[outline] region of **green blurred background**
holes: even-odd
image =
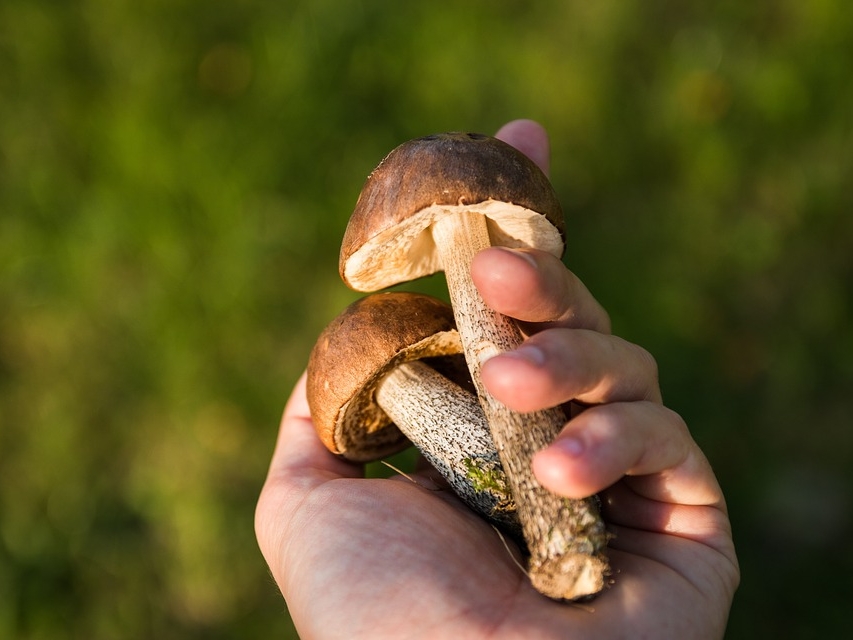
[[[728,1],[395,1],[0,0],[0,638],[276,638],[296,636],[254,541],[253,511],[272,448],[280,411],[319,330],[355,296],[337,277],[337,251],[346,221],[366,175],[386,152],[408,138],[449,129],[491,133],[510,118],[541,120],[553,135],[553,181],[568,216],[568,262],[613,315],[615,332],[648,348],[659,359],[664,397],[687,420],[717,471],[729,500],[744,577],[730,621],[729,638],[836,638],[850,622],[853,516],[853,332],[850,327],[853,275],[853,4],[844,0]],[[409,288],[441,288],[430,280]]]

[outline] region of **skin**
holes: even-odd
[[[520,321],[528,338],[518,350],[495,357],[483,365],[482,378],[490,393],[514,410],[528,411],[571,402],[573,416],[555,442],[533,459],[534,474],[551,491],[576,499],[599,492],[608,529],[615,534],[609,548],[614,584],[589,604],[562,604],[546,599],[533,590],[516,562],[517,550],[446,491],[438,490],[431,470],[389,479],[364,479],[363,468],[335,457],[317,440],[306,401],[303,375],[287,404],[269,473],[258,504],[255,523],[259,544],[301,638],[525,638],[722,638],[739,574],[724,498],[710,466],[680,417],[662,404],[655,361],[644,349],[611,335],[609,317],[580,281],[556,259],[539,251],[490,248],[476,256],[471,274],[487,305]],[[532,121],[513,121],[497,134],[530,156],[547,172],[549,151],[546,132]]]

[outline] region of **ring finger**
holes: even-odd
[[[684,505],[716,505],[722,500],[721,492],[707,461],[693,440],[684,422],[678,414],[659,404],[647,402],[609,404],[591,408],[571,420],[552,445],[537,454],[533,460],[534,472],[545,487],[565,497],[581,498],[597,493],[613,485],[624,477],[635,498]]]

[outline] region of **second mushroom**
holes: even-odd
[[[307,373],[307,397],[319,437],[332,452],[354,462],[373,462],[414,444],[457,494],[472,509],[516,538],[521,538],[515,505],[484,417],[472,391],[462,355],[462,348],[450,306],[436,298],[414,293],[392,292],[370,295],[351,304],[322,331],[310,355]]]

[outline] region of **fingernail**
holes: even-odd
[[[585,450],[585,446],[582,440],[573,436],[567,436],[557,440],[549,447],[557,450],[568,457],[575,458],[582,456]]]
[[[544,351],[538,347],[533,345],[522,345],[513,350],[506,352],[501,356],[508,357],[527,362],[535,366],[539,367],[545,364],[546,360],[546,356]]]
[[[494,247],[494,248],[507,253],[521,258],[531,265],[534,269],[538,269],[538,264],[532,255],[528,252],[523,250],[517,249],[513,249],[505,247]]]

